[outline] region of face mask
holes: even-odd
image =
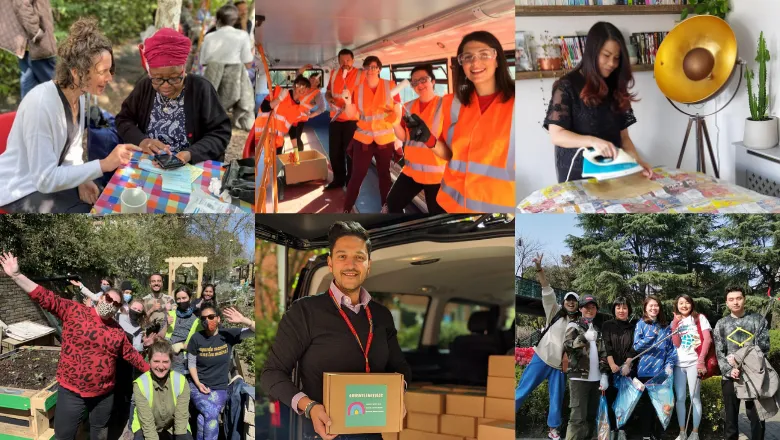
[[[97,311],[99,315],[103,318],[107,318],[112,317],[116,314],[117,308],[113,305],[106,302],[99,302],[97,305]]]
[[[190,307],[190,301],[187,301],[183,302],[177,303],[177,306],[179,310],[184,311],[188,310]]]
[[[217,329],[218,325],[218,324],[216,320],[208,320],[206,326],[207,324],[207,327],[210,332],[214,332]]]
[[[132,322],[138,322],[143,313],[143,312],[136,311],[131,309],[130,311],[129,309],[129,316]]]
[[[567,310],[568,315],[570,316],[574,316],[579,312],[576,310],[571,311]]]
[[[110,286],[106,285],[101,285],[101,290],[104,292],[108,291],[110,288]]]
[[[132,298],[132,294],[123,294],[123,298],[125,302],[130,302],[130,301]]]

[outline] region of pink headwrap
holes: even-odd
[[[174,30],[170,28],[162,28],[153,35],[145,40],[144,44],[140,46],[143,59],[149,68],[167,67],[174,66],[181,66],[185,65],[191,48],[191,43],[190,39]]]

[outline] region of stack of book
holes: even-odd
[[[661,43],[669,32],[646,32],[642,33],[634,33],[629,38],[629,44],[633,45],[636,50],[637,64],[652,65],[655,61],[655,56]],[[582,59],[582,55],[584,51],[586,36],[562,36],[557,38],[560,49],[563,69],[566,70],[576,67]]]
[[[687,5],[689,0],[518,0],[517,6],[601,6],[624,5]]]

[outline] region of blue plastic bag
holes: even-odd
[[[602,395],[600,400],[598,416],[597,421],[597,436],[598,440],[609,440],[611,431],[610,426],[608,414],[608,405],[606,397],[604,392],[602,390]]]
[[[667,428],[671,420],[672,413],[674,406],[673,375],[668,375],[663,371],[645,383],[649,396],[664,430]]]
[[[110,113],[96,106],[90,107],[90,116],[88,120],[87,147],[88,161],[104,159],[109,156],[116,146],[123,142],[116,129],[115,117]],[[104,187],[107,185],[115,171],[105,172],[99,180]]]
[[[614,374],[614,385],[618,390],[618,394],[613,404],[613,408],[617,425],[616,429],[620,429],[627,423],[630,418],[632,413],[641,397],[645,387],[638,379],[632,379],[626,376],[619,374]]]

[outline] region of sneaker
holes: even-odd
[[[548,435],[548,439],[555,440],[560,440],[561,438],[557,429],[555,428],[550,428],[549,431]]]
[[[688,438],[685,432],[681,432],[675,440],[687,440]]]
[[[699,440],[699,437],[697,432],[692,432],[687,438],[687,440]]]

